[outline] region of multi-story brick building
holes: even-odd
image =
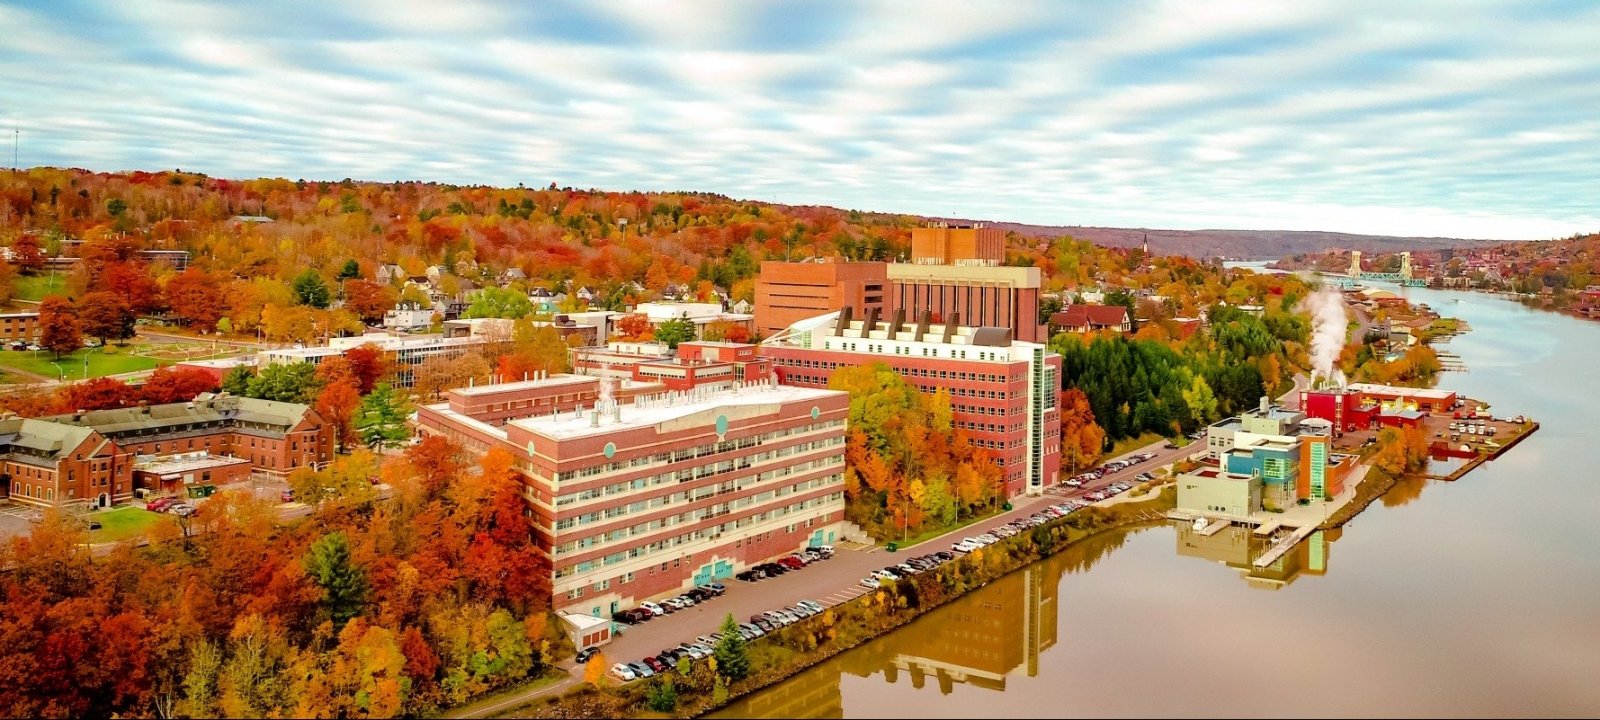
[[[132,498],[135,487],[136,460],[180,454],[193,461],[201,454],[246,460],[253,470],[282,476],[297,468],[322,465],[332,457],[332,430],[313,409],[303,405],[206,393],[189,402],[81,412],[33,419],[11,418],[0,420],[0,483],[15,502],[39,505],[88,504],[101,507]],[[224,474],[186,478],[188,482],[212,483],[236,475],[231,469]]]
[[[941,223],[913,230],[911,259],[909,263],[892,263],[886,268],[892,291],[888,309],[904,310],[908,317],[916,317],[926,310],[938,321],[952,321],[969,326],[1011,328],[1017,340],[1042,343],[1048,340],[1047,330],[1038,317],[1042,275],[1038,268],[1005,266],[1005,233],[1000,229],[976,225],[966,226]]]
[[[729,576],[741,568],[816,543],[834,542],[843,518],[843,447],[849,401],[846,393],[782,386],[751,371],[742,381],[737,374],[693,374],[693,384],[675,391],[662,381],[566,375],[449,391],[446,402],[418,408],[419,430],[448,437],[476,454],[497,446],[511,453],[523,478],[537,544],[552,558],[554,607],[603,616],[646,599]],[[739,358],[739,346],[717,343],[684,343],[678,357],[634,366],[635,377],[646,378],[662,368],[764,367],[759,358]]]
[[[893,311],[892,295],[888,293],[887,262],[845,262],[833,257],[815,261],[799,262],[766,261],[761,263],[755,298],[755,319],[758,331],[764,336],[774,335],[796,322],[851,306],[864,313],[876,308],[884,316]]]
[[[40,331],[39,322],[39,314],[35,312],[19,312],[17,313],[0,313],[0,342],[10,342],[19,341],[34,342],[39,336]]]
[[[825,388],[834,369],[882,361],[922,392],[948,391],[955,424],[966,431],[976,445],[987,449],[1003,470],[1008,494],[1038,493],[1059,481],[1060,451],[1059,398],[1061,358],[1040,344],[1015,341],[1008,327],[963,327],[950,322],[934,326],[925,312],[918,323],[906,323],[902,310],[886,323],[870,312],[865,320],[853,319],[849,309],[798,323],[761,345],[761,354],[773,360],[780,383],[802,387]]]

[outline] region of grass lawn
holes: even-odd
[[[58,273],[29,276],[18,276],[14,283],[14,299],[37,301],[48,295],[65,293],[65,277]]]
[[[162,513],[152,512],[136,506],[126,506],[109,510],[92,512],[86,515],[86,519],[101,522],[102,528],[90,532],[90,541],[96,543],[119,541],[140,536],[149,528],[163,521],[172,521],[173,517]]]
[[[984,520],[1005,512],[1002,506],[996,506],[995,511],[969,518],[950,526],[931,529],[914,536],[910,536],[903,543],[897,538],[889,538],[885,542],[895,542],[898,550],[903,550],[939,536]]]
[[[1162,442],[1165,438],[1159,434],[1148,432],[1142,435],[1117,441],[1110,452],[1104,457],[1108,460],[1113,460],[1150,444]]]
[[[152,369],[164,363],[155,359],[130,354],[127,348],[115,348],[115,353],[107,354],[99,348],[92,349],[84,348],[56,360],[50,351],[24,351],[0,350],[0,369],[9,368],[30,372],[48,378],[64,377],[67,381]],[[87,357],[87,376],[83,373]]]

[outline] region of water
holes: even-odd
[[[728,708],[727,717],[1064,717],[1106,715],[1219,716],[1592,716],[1600,713],[1600,487],[1600,442],[1595,441],[1600,324],[1533,310],[1487,295],[1409,288],[1403,292],[1445,314],[1465,318],[1474,330],[1447,345],[1470,367],[1470,374],[1445,373],[1440,384],[1492,403],[1496,415],[1528,414],[1543,428],[1496,462],[1487,463],[1457,482],[1406,480],[1340,531],[1314,538],[1273,567],[1248,574],[1252,538],[1228,533],[1202,540],[1180,525],[1147,528],[1102,539],[997,582],[898,631]]]

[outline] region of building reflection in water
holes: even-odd
[[[1290,584],[1303,574],[1325,575],[1330,544],[1338,539],[1343,530],[1337,528],[1313,533],[1294,548],[1269,565],[1257,568],[1252,562],[1270,546],[1269,538],[1254,535],[1248,526],[1234,525],[1208,536],[1194,529],[1191,523],[1175,522],[1177,554],[1218,562],[1237,569],[1250,586],[1275,590]]]
[[[1041,653],[1056,645],[1058,637],[1058,589],[1065,572],[1080,572],[1123,543],[1126,534],[1114,533],[1088,539],[1048,560],[1016,571],[940,608],[894,632],[808,670],[775,687],[735,702],[711,717],[776,718],[840,718],[845,716],[840,682],[843,672],[866,679],[880,673],[887,682],[946,694],[961,691],[958,686],[1004,691],[1008,675],[1019,670],[1037,677]]]

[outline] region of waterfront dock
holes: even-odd
[[[1293,548],[1318,529],[1318,525],[1304,525],[1296,529],[1290,534],[1281,539],[1251,562],[1257,568],[1266,567],[1275,562],[1287,552]]]

